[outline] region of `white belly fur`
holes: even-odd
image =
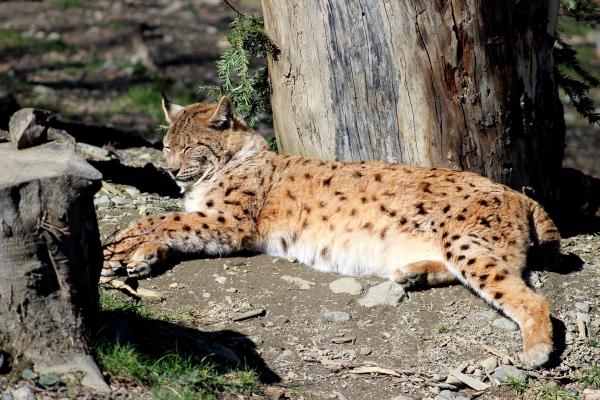
[[[352,276],[371,275],[390,278],[395,270],[404,265],[414,262],[427,260],[436,261],[444,261],[440,248],[431,241],[424,238],[401,234],[385,240],[375,240],[372,235],[354,235],[350,238],[336,238],[317,242],[314,237],[301,237],[293,244],[289,235],[283,232],[271,234],[265,243],[257,249],[278,257],[293,257],[319,271],[330,272]],[[330,250],[330,256],[324,258],[320,253],[325,246]],[[282,246],[281,237],[288,243],[286,252]],[[344,244],[347,239],[349,244]]]

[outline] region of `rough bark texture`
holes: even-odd
[[[278,59],[269,61],[275,129],[280,149],[285,153],[309,155],[331,160],[377,160],[475,171],[516,188],[532,188],[535,197],[553,200],[555,183],[561,164],[563,148],[564,124],[554,81],[552,52],[554,31],[558,10],[558,0],[506,1],[385,1],[291,1],[263,0],[266,30],[281,51]]]
[[[15,143],[2,143],[0,147],[0,278],[0,350],[10,353],[15,361],[31,361],[38,372],[61,374],[75,372],[83,372],[83,384],[106,392],[108,388],[90,353],[88,345],[90,324],[98,311],[98,292],[97,287],[102,261],[98,229],[92,199],[100,184],[101,174],[76,154],[72,145],[50,143],[22,150],[15,150]]]

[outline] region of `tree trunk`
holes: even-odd
[[[15,151],[15,143],[1,143],[0,148],[0,298],[0,350],[11,355],[14,362],[29,361],[39,373],[63,374],[77,372],[83,373],[83,384],[101,391],[109,389],[90,354],[89,343],[90,325],[98,313],[98,293],[97,286],[102,263],[101,246],[92,198],[100,185],[101,174],[75,153],[73,144],[50,143]],[[27,121],[31,130],[35,121],[33,117]]]
[[[503,1],[386,1],[291,1],[263,0],[266,31],[281,51],[277,60],[269,60],[274,124],[279,148],[284,153],[299,154],[333,160],[376,160],[474,171],[521,190],[527,187],[537,198],[553,200],[563,152],[564,122],[554,80],[552,49],[559,0]]]

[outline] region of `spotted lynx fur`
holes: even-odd
[[[130,276],[144,276],[175,253],[223,255],[243,249],[255,250],[279,257],[292,256],[315,269],[349,275],[375,275],[405,283],[446,284],[458,280],[519,324],[524,340],[523,364],[532,367],[546,363],[553,347],[552,330],[548,302],[527,286],[521,277],[530,243],[557,244],[560,239],[559,232],[539,204],[514,190],[473,173],[376,162],[327,162],[316,159],[281,155],[271,152],[263,138],[233,115],[230,100],[224,96],[218,104],[198,103],[185,107],[162,101],[170,127],[164,139],[164,150],[168,170],[185,193],[185,211],[147,217],[121,233],[114,242],[105,247],[104,275],[111,275],[125,269]]]

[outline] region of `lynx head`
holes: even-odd
[[[196,103],[186,106],[178,105],[170,102],[164,95],[162,103],[166,119],[169,124],[169,128],[163,140],[163,149],[167,164],[167,170],[184,192],[197,182],[209,178],[220,169],[230,160],[250,144],[258,145],[259,150],[266,148],[266,144],[260,144],[265,141],[256,133],[248,129],[244,121],[233,115],[233,107],[229,97],[222,97],[218,103]]]

